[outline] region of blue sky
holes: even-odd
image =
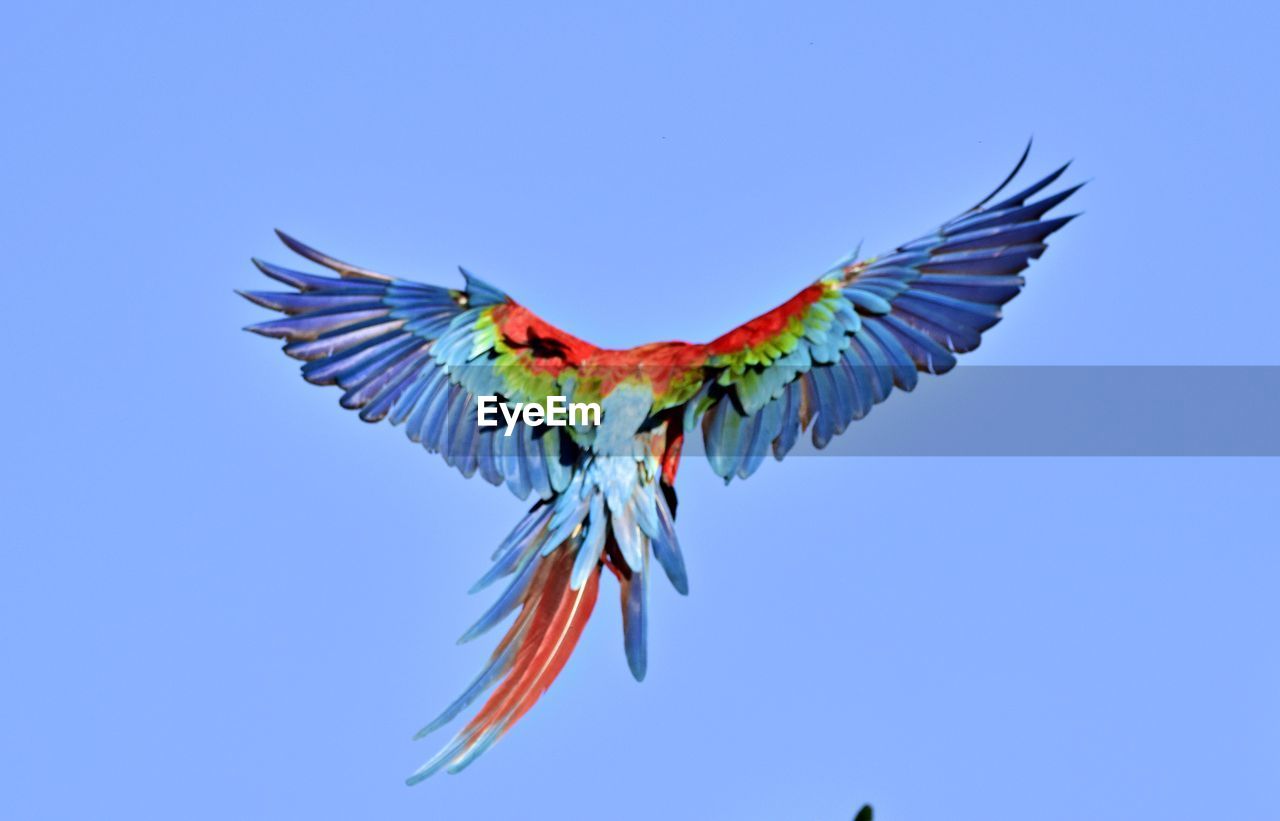
[[[409,737],[469,680],[488,648],[452,645],[485,604],[464,594],[524,506],[505,492],[461,477],[386,426],[363,426],[266,342],[238,330],[263,315],[230,291],[262,284],[247,258],[288,259],[270,231],[278,226],[345,259],[402,276],[454,284],[460,262],[573,333],[605,346],[712,337],[786,298],[863,239],[872,253],[919,235],[987,193],[1034,133],[1033,172],[1072,158],[1085,216],[1060,233],[1003,322],[962,365],[1278,364],[1271,338],[1280,283],[1266,247],[1275,225],[1273,10],[1260,4],[898,4],[590,4],[454,6],[417,4],[29,4],[8,10],[0,66],[0,182],[9,346],[0,581],[3,816],[26,819],[384,818],[844,819],[869,800],[885,821],[1274,818],[1280,727],[1274,510],[1280,465],[1267,459],[824,458],[772,464],[727,490],[699,463],[681,472],[680,530],[693,594],[654,590],[648,680],[637,686],[627,672],[611,585],[563,677],[518,729],[463,775],[405,788],[401,780],[436,748]]]

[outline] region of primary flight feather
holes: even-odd
[[[1013,173],[982,202],[932,232],[879,257],[843,260],[783,304],[706,344],[663,341],[625,350],[602,349],[553,327],[498,289],[463,270],[464,288],[452,289],[396,279],[335,260],[281,233],[287,247],[339,276],[306,274],[255,260],[262,273],[294,289],[287,292],[241,292],[247,299],[288,316],[248,327],[255,333],[286,340],[285,353],[302,361],[305,380],[344,389],[340,403],[370,423],[386,419],[467,476],[477,474],[535,503],[493,555],[493,565],[472,590],[506,579],[506,588],[463,638],[473,639],[516,614],[485,667],[460,696],[418,734],[419,738],[449,723],[487,692],[488,699],[448,744],[409,778],[411,785],[442,769],[459,772],[502,736],[544,693],[570,656],[596,602],[602,570],[614,575],[620,588],[626,657],[634,677],[643,679],[646,668],[646,599],[653,558],[676,589],[687,594],[688,580],[675,530],[675,478],[685,437],[701,436],[710,467],[727,481],[752,475],[770,451],[780,461],[809,427],[819,449],[898,388],[911,391],[920,372],[945,373],[1000,319],[1000,306],[1018,294],[1024,283],[1021,272],[1046,249],[1045,240],[1075,216],[1045,217],[1080,187],[1033,199],[1060,177],[1066,165],[1011,197],[989,204],[1015,177],[1028,156],[1024,153]],[[601,406],[599,426],[546,427],[515,422],[513,431],[477,425],[477,397],[494,395],[505,401],[545,404],[552,395]]]

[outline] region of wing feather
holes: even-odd
[[[510,438],[497,428],[479,428],[475,419],[476,395],[492,394],[511,401],[545,401],[548,395],[561,392],[558,380],[571,374],[579,357],[594,348],[542,322],[496,288],[463,269],[465,288],[457,290],[397,279],[342,262],[277,231],[285,245],[304,258],[337,273],[337,278],[296,271],[254,259],[263,274],[293,288],[294,292],[239,291],[247,300],[286,316],[247,327],[254,333],[285,341],[284,353],[303,362],[302,375],[310,383],[342,387],[341,406],[358,412],[363,421],[404,425],[408,438],[441,455],[466,477],[478,472],[493,485],[504,484],[521,499],[532,493],[545,500],[566,485],[578,448],[567,429],[531,430],[520,421]],[[530,328],[543,340],[555,342],[555,356],[548,360],[529,344]]]
[[[881,257],[864,260],[847,259],[787,303],[709,344],[707,385],[688,403],[684,419],[687,431],[700,421],[709,464],[724,480],[749,477],[759,466],[767,449],[781,460],[792,448],[801,432],[812,428],[812,441],[819,449],[889,396],[894,386],[909,392],[916,385],[918,372],[943,374],[955,367],[956,355],[977,349],[983,334],[1001,319],[1001,306],[1019,293],[1024,283],[1021,272],[1045,251],[1047,238],[1076,216],[1044,217],[1081,187],[1077,185],[1034,201],[1028,201],[1062,176],[1065,165],[1017,193],[987,206],[1015,177],[1026,158],[1025,152],[1014,172],[983,202],[931,232]]]

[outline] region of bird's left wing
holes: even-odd
[[[684,430],[690,435],[700,423],[710,466],[724,480],[750,477],[771,450],[779,460],[795,445],[801,432],[813,424],[813,442],[819,449],[886,398],[895,386],[909,392],[916,385],[918,372],[944,374],[957,364],[955,355],[976,349],[983,333],[1001,319],[1000,306],[1018,294],[1024,283],[1021,272],[1046,249],[1045,239],[1075,216],[1044,217],[1080,187],[1072,187],[1035,201],[1029,201],[1061,176],[1066,165],[1004,201],[987,205],[1015,176],[1027,157],[1025,153],[1012,174],[982,202],[928,234],[876,259],[842,261],[788,302],[706,345],[706,381],[684,408]]]
[[[336,260],[280,233],[286,245],[301,256],[339,274],[335,277],[299,272],[254,259],[262,273],[295,289],[286,293],[245,291],[240,294],[259,305],[284,313],[287,317],[250,326],[246,330],[286,341],[285,354],[304,361],[301,374],[309,383],[342,387],[341,404],[369,423],[385,419],[395,425],[404,424],[408,436],[468,476],[478,472],[492,484],[504,484],[521,499],[533,494],[546,500],[569,485],[577,450],[572,427],[530,427],[517,420],[509,437],[505,425],[478,427],[476,397],[490,395],[513,402],[546,402],[548,396],[564,394],[561,384],[594,347],[547,324],[500,291],[463,270],[466,287],[457,290],[393,278]]]

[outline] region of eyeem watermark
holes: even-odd
[[[494,395],[477,396],[477,423],[479,427],[497,427],[500,423],[497,417],[499,411],[506,424],[505,436],[511,436],[517,419],[532,427],[544,425],[554,427],[586,425],[600,426],[601,406],[597,403],[568,402],[567,397],[558,395],[548,396],[545,405],[535,402],[507,404]]]

